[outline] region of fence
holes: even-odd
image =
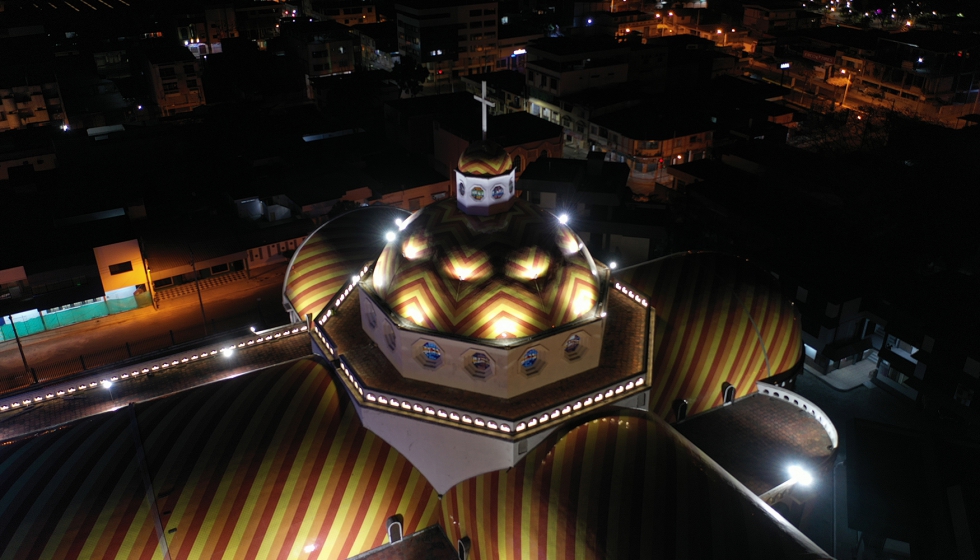
[[[49,382],[90,369],[107,365],[136,356],[146,354],[205,337],[203,324],[178,330],[174,330],[151,337],[124,342],[120,345],[110,346],[94,352],[56,362],[46,362],[42,365],[31,367],[30,375],[23,371],[9,376],[0,377],[0,393],[21,389],[37,382]],[[261,321],[257,310],[244,314],[219,320],[210,320],[209,325],[209,334],[216,334],[252,325],[259,326]],[[18,334],[21,333],[21,323],[18,323]]]
[[[145,292],[138,295],[115,299],[104,299],[83,304],[53,312],[43,311],[36,316],[16,323],[17,335],[24,337],[41,332],[95,319],[151,305],[152,301],[150,294]],[[12,324],[4,322],[0,327],[0,341],[15,339],[13,328]]]

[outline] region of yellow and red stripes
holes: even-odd
[[[512,161],[508,153],[498,145],[484,141],[473,144],[465,150],[458,160],[458,170],[469,175],[492,176],[498,176],[510,172],[513,167]]]
[[[802,349],[801,327],[795,309],[783,299],[774,278],[746,260],[714,253],[697,253],[667,257],[642,266],[617,273],[615,279],[646,295],[656,311],[658,326],[656,330],[654,371],[651,389],[651,412],[666,418],[675,399],[688,399],[688,415],[721,405],[723,399],[721,385],[727,381],[736,387],[736,398],[755,392],[755,382],[787,371],[798,365]]]
[[[308,313],[316,317],[333,296],[368,262],[376,259],[384,247],[386,231],[396,231],[395,218],[408,218],[408,212],[390,207],[368,207],[349,212],[318,228],[298,250],[287,272],[284,289],[285,296],[299,316],[304,319]]]
[[[379,546],[385,541],[385,520],[398,512],[404,516],[406,534],[436,523],[439,499],[424,477],[398,452],[362,427],[346,395],[342,395],[329,374],[315,360],[302,361],[138,406],[137,418],[172,558],[294,558],[308,544],[318,548],[306,558],[345,558]],[[157,558],[161,554],[141,479],[136,468],[133,438],[128,431],[128,416],[125,410],[0,449],[0,516],[5,530],[0,532],[0,556],[7,558]]]
[[[507,212],[487,217],[465,215],[449,200],[429,206],[412,219],[401,234],[402,241],[390,244],[378,259],[373,278],[374,289],[393,311],[423,327],[445,333],[485,339],[507,336],[530,336],[573,321],[593,309],[598,299],[599,287],[589,257],[572,232],[538,209],[520,200]]]
[[[650,417],[624,414],[596,419],[571,429],[566,435],[544,441],[512,469],[484,474],[455,486],[442,498],[442,523],[452,543],[466,535],[472,540],[471,556],[475,560],[635,558],[724,558],[737,551],[740,558],[818,558],[819,549],[788,534],[749,492],[721,474],[720,469],[705,463],[704,456],[661,421]]]

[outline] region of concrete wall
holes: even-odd
[[[147,279],[143,264],[143,259],[138,242],[134,239],[122,242],[94,248],[95,257],[104,291],[106,292],[146,283]],[[127,262],[131,264],[132,270],[117,274],[111,274],[109,266]]]

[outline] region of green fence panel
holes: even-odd
[[[87,304],[66,310],[45,314],[44,321],[49,329],[58,328],[98,318],[107,316],[109,313],[105,302],[95,302],[97,303]],[[18,326],[18,334],[21,330]]]
[[[125,298],[108,300],[105,302],[107,307],[108,314],[114,314],[132,310],[139,307],[137,301],[134,297],[130,296]]]

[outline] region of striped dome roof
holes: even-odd
[[[457,208],[455,200],[448,199],[424,208],[407,221],[397,239],[389,243],[379,258],[372,277],[374,292],[391,310],[420,327],[444,333],[480,339],[513,338],[532,336],[579,319],[592,311],[598,302],[599,282],[591,256],[574,232],[537,207],[519,199],[508,211],[489,216],[468,215]]]
[[[735,386],[737,399],[755,392],[756,382],[790,371],[800,366],[802,355],[801,327],[796,309],[783,297],[777,280],[754,263],[725,254],[707,252],[675,254],[614,273],[614,280],[646,296],[656,311],[658,324],[655,334],[654,379],[651,386],[650,411],[667,418],[674,400],[684,399],[689,403],[688,414],[695,414],[722,405],[721,383],[727,382]]]
[[[466,175],[485,176],[499,176],[510,172],[513,168],[513,163],[509,155],[501,146],[488,141],[474,142],[463,152],[458,161],[458,170]]]
[[[529,452],[514,468],[483,474],[456,485],[441,500],[443,525],[452,543],[467,535],[473,542],[468,558],[475,560],[662,558],[685,558],[824,559],[827,555],[660,419],[643,414],[621,413],[594,419],[549,438]]]
[[[303,320],[309,314],[317,317],[329,301],[365,264],[376,259],[384,247],[385,232],[395,230],[395,220],[407,218],[410,213],[394,207],[372,206],[353,210],[331,220],[313,232],[296,252],[288,268],[282,292],[298,316]]]

